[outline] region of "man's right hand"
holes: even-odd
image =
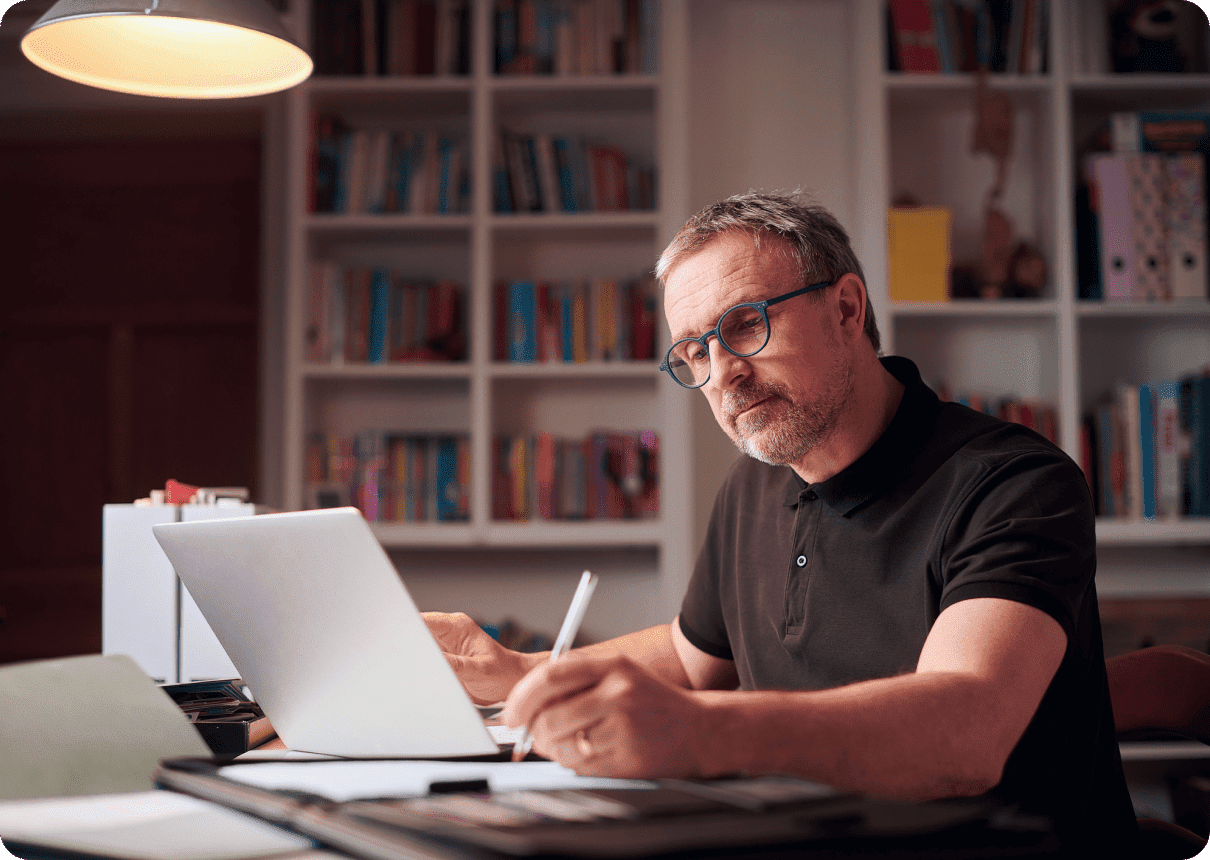
[[[464,613],[423,612],[422,617],[470,697],[477,704],[484,705],[504,701],[515,684],[534,666],[547,658],[541,654],[524,654],[503,647]]]

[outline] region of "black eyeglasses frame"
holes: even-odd
[[[733,355],[744,358],[758,354],[768,343],[771,331],[766,310],[771,306],[808,293],[831,286],[836,282],[834,279],[806,286],[763,301],[739,303],[726,311],[720,316],[714,328],[695,338],[681,338],[671,345],[665,355],[659,369],[667,373],[676,383],[684,388],[692,390],[699,388],[706,384],[711,377],[710,373],[699,383],[692,385],[682,382],[675,374],[670,365],[670,360],[673,350],[686,342],[696,342],[708,351],[708,339],[713,336],[717,338],[721,346]],[[754,308],[760,313],[765,325],[766,338],[757,349],[742,354],[731,348],[719,334],[720,324],[728,315],[741,308]]]

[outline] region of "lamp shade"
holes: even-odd
[[[22,51],[31,62],[58,76],[90,86],[143,95],[182,98],[224,98],[257,95],[286,89],[308,78],[314,65],[305,51],[294,42],[266,0],[59,0],[30,29],[21,40]]]

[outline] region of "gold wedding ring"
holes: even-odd
[[[582,759],[587,759],[592,757],[594,750],[585,730],[581,730],[576,732],[574,739],[576,747]]]

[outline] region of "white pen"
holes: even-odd
[[[584,617],[589,601],[597,583],[597,576],[586,570],[583,573],[549,657],[550,663],[558,660],[570,649]],[[514,747],[512,761],[519,761],[527,755],[532,748],[533,738],[528,724]]]

